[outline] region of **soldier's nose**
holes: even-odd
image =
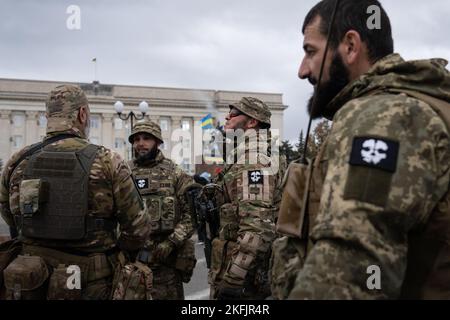
[[[302,60],[302,61],[299,68],[298,73],[298,77],[301,79],[305,79],[310,77],[310,70],[305,62],[305,60]]]

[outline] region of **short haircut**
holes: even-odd
[[[394,49],[390,20],[379,1],[375,0],[341,0],[337,10],[334,24],[331,30],[330,45],[331,49],[336,49],[348,31],[353,30],[358,32],[362,40],[367,46],[369,58],[372,63],[392,53]],[[313,7],[308,13],[303,23],[302,32],[304,33],[307,26],[314,21],[317,16],[321,17],[320,31],[323,36],[327,37],[328,29],[336,2],[336,0],[322,0]],[[367,12],[368,7],[374,5],[380,7],[380,15],[381,29],[368,29],[367,22],[371,14]]]

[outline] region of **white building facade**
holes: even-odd
[[[283,136],[283,113],[287,106],[282,103],[282,93],[262,93],[151,87],[118,85],[105,85],[97,82],[91,83],[79,83],[10,79],[0,79],[0,158],[5,163],[13,153],[28,145],[42,140],[46,133],[45,101],[48,94],[55,87],[62,84],[72,84],[79,85],[87,94],[91,112],[90,142],[110,148],[121,154],[125,159],[129,159],[131,155],[131,146],[128,141],[130,129],[130,120],[124,121],[119,118],[113,106],[116,101],[121,101],[125,104],[124,116],[131,111],[139,115],[138,104],[142,101],[146,101],[149,105],[149,111],[145,117],[159,123],[161,127],[164,143],[161,148],[166,156],[170,157],[176,141],[172,141],[174,130],[181,129],[186,132],[188,138],[183,140],[183,144],[192,145],[194,140],[200,138],[195,135],[194,126],[209,113],[213,113],[222,124],[229,109],[228,105],[239,100],[244,96],[251,96],[261,99],[270,107],[272,114],[272,129],[278,130],[280,141]],[[194,148],[191,148],[192,155],[180,163],[186,171],[193,173],[194,167]]]

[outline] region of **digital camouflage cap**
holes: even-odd
[[[138,122],[133,126],[131,134],[128,139],[131,144],[133,143],[133,136],[138,133],[147,133],[158,139],[163,144],[163,140],[160,126],[156,123],[152,121],[146,121]]]
[[[237,109],[243,113],[259,121],[264,124],[265,124],[264,128],[270,128],[271,124],[270,117],[271,119],[271,113],[268,106],[265,103],[258,99],[253,97],[243,97],[238,103],[230,104],[229,107]]]
[[[73,85],[60,85],[51,91],[48,96],[46,102],[46,113],[48,121],[47,126],[47,132],[64,131],[74,127],[77,116],[76,112],[83,106],[88,106],[88,101],[86,95],[80,87]]]

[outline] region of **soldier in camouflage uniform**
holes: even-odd
[[[109,299],[116,253],[118,246],[130,255],[142,247],[149,232],[149,219],[142,200],[134,184],[129,167],[119,155],[104,147],[91,144],[87,139],[89,130],[90,113],[87,98],[78,86],[62,85],[51,91],[46,101],[47,135],[42,143],[26,147],[13,155],[6,165],[1,178],[0,191],[0,212],[7,224],[17,230],[23,247],[22,254],[4,270],[5,285],[10,292],[10,298],[22,299]],[[81,290],[68,290],[66,283],[68,265],[77,265],[81,272]],[[120,225],[120,235],[117,239],[117,225]],[[34,274],[29,279],[26,274]]]
[[[259,138],[268,140],[260,135],[261,129],[269,129],[271,112],[266,104],[254,97],[244,97],[237,103],[230,105],[230,111],[226,118],[227,122],[224,128],[227,134],[236,130],[242,130],[249,139],[249,143],[245,143],[245,139],[241,141],[231,153],[227,155],[227,164],[216,180],[221,191],[216,196],[216,204],[219,208],[220,216],[219,236],[212,240],[212,249],[211,266],[209,274],[209,281],[211,288],[210,299],[263,299],[270,295],[270,289],[267,276],[271,244],[275,237],[275,223],[276,214],[274,194],[280,179],[277,166],[270,166],[271,159],[269,150],[258,149],[257,142]]]
[[[128,140],[133,144],[135,159],[130,163],[139,191],[146,202],[151,220],[151,233],[146,245],[150,255],[144,258],[153,271],[153,285],[152,296],[154,300],[184,299],[183,282],[189,282],[196,262],[193,242],[190,239],[194,232],[186,191],[193,183],[193,179],[171,160],[166,158],[158,147],[163,141],[159,125],[150,121],[136,123]]]
[[[307,212],[310,226],[308,234],[302,234],[302,239],[312,241],[302,268],[289,295],[293,299],[389,299],[402,298],[425,299],[450,299],[449,257],[450,199],[449,185],[450,179],[450,75],[444,59],[404,61],[399,54],[394,54],[389,19],[377,0],[343,1],[338,9],[328,57],[325,64],[323,91],[312,107],[313,116],[325,116],[333,120],[333,127],[324,151],[316,160],[313,169],[316,173],[311,180],[309,202],[317,205]],[[299,70],[299,77],[316,83],[326,42],[326,31],[335,1],[325,0],[316,5],[307,16],[304,23],[304,48],[306,53]],[[381,29],[367,29],[367,10],[369,5],[377,5],[381,10]]]

